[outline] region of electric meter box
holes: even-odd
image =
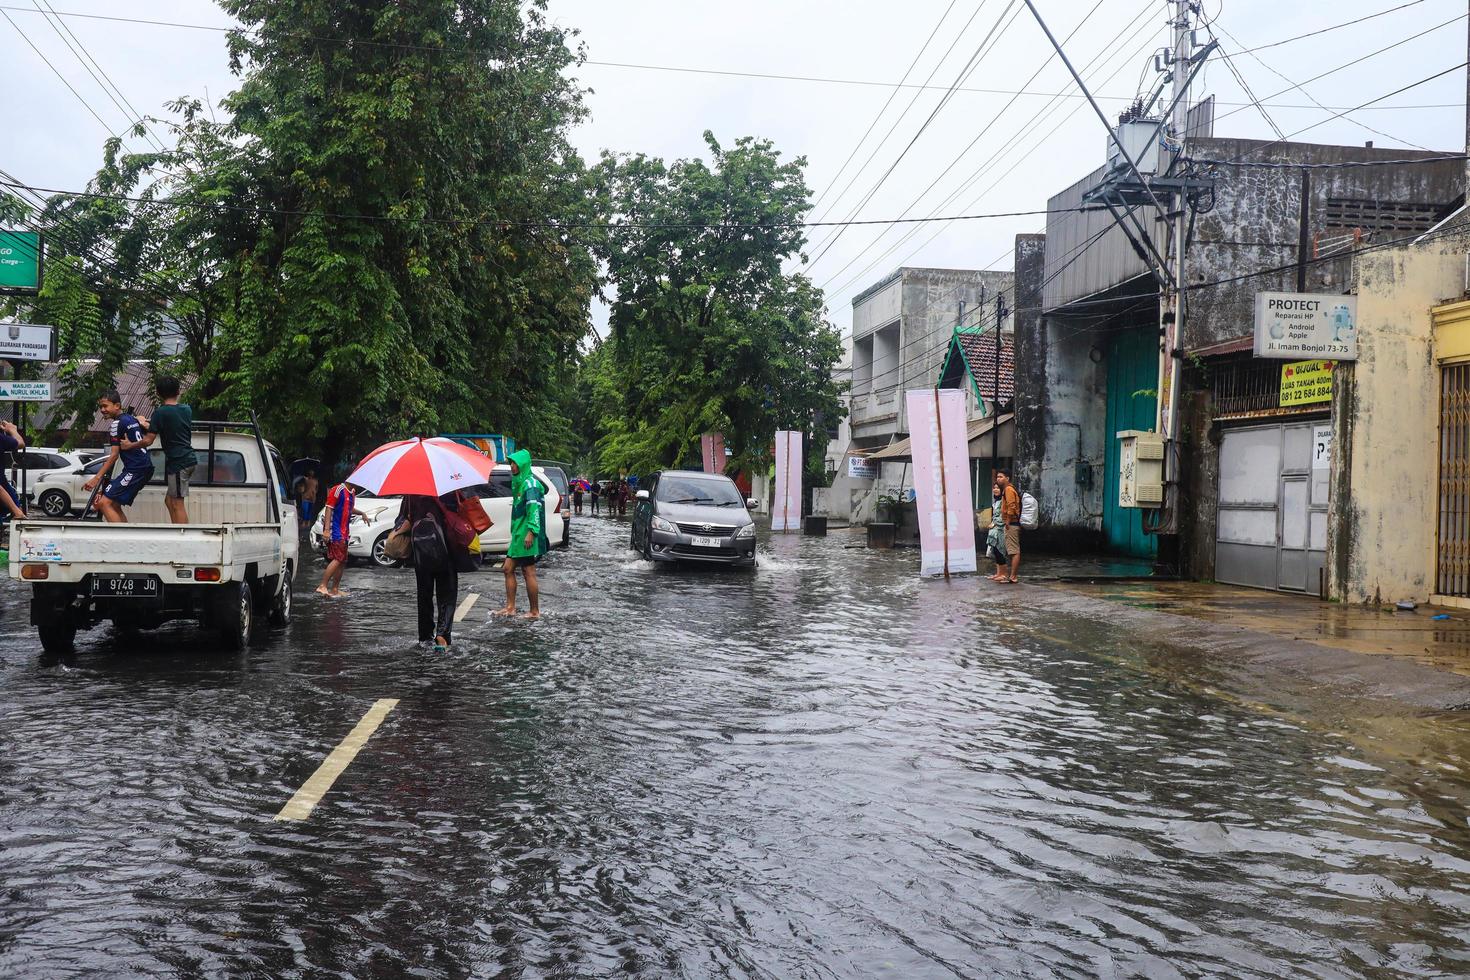
[[[1125,508],[1160,508],[1164,502],[1163,480],[1164,458],[1164,442],[1160,433],[1138,430],[1125,430],[1117,433],[1117,438],[1121,441],[1119,485],[1119,506]]]

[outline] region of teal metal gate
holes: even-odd
[[[1103,530],[1110,550],[1120,554],[1139,557],[1154,557],[1157,550],[1156,536],[1143,533],[1141,509],[1118,507],[1120,445],[1116,437],[1117,432],[1130,429],[1151,430],[1155,429],[1157,400],[1154,394],[1136,394],[1142,391],[1153,391],[1157,386],[1158,362],[1158,328],[1149,326],[1115,334],[1109,339],[1106,353],[1107,373]]]

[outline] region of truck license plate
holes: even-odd
[[[718,538],[697,536],[692,538],[692,545],[698,547],[713,548],[717,548],[721,546],[721,542]]]
[[[155,599],[159,598],[161,590],[159,577],[153,575],[118,573],[114,574],[93,574],[90,579],[90,593],[91,597]]]

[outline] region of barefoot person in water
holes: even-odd
[[[545,531],[544,491],[531,470],[531,455],[528,450],[522,449],[512,454],[510,462],[512,474],[512,524],[504,571],[506,591],[506,605],[498,611],[499,615],[512,616],[516,614],[516,569],[522,570],[529,602],[528,618],[539,618],[539,588],[536,565],[540,557],[549,551],[549,540]]]

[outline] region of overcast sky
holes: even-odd
[[[589,60],[576,74],[589,89],[590,118],[573,136],[589,160],[606,148],[674,158],[702,154],[705,128],[727,143],[744,134],[771,138],[784,154],[807,157],[809,184],[821,198],[812,219],[874,219],[1039,210],[1052,195],[1102,164],[1105,142],[1101,125],[1085,104],[1021,0],[743,0],[551,0],[551,17],[579,32]],[[34,5],[48,2],[56,11],[127,16],[202,25],[228,25],[228,17],[206,0],[0,0],[0,62],[6,66],[8,97],[0,100],[0,166],[24,181],[46,187],[82,188],[98,164],[102,139],[126,126],[127,103],[152,114],[177,95],[219,98],[234,86],[220,32],[64,17],[76,39],[126,96],[120,109]],[[1281,132],[1288,135],[1466,61],[1465,0],[1312,0],[1205,0],[1222,46]],[[831,317],[846,333],[852,296],[901,265],[1009,269],[1014,234],[1042,229],[1043,219],[1033,216],[887,228],[849,228],[826,250],[831,230],[813,229],[809,273],[826,289]],[[1037,0],[1058,38],[1083,25],[1064,47],[1112,114],[1155,78],[1148,54],[1166,43],[1164,0]],[[1465,143],[1465,71],[1460,69],[1293,137],[1302,141],[1461,150]],[[1225,61],[1215,58],[1195,94],[1213,93],[1221,101],[1215,135],[1274,139],[1272,124],[1254,109]],[[1401,6],[1391,13],[1317,36],[1249,53],[1243,51]],[[1295,90],[1292,86],[1399,42],[1404,43]],[[839,81],[805,81],[658,69],[799,76]],[[893,89],[918,56],[908,82],[935,87]],[[23,32],[74,89],[74,95],[19,32]],[[961,90],[934,112],[962,74]]]

